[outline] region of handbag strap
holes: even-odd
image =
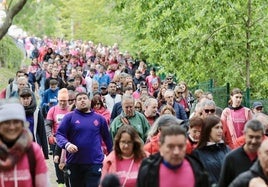
[[[125,179],[123,184],[122,187],[124,187],[129,177],[129,175],[132,169],[134,163],[134,159],[133,158],[129,167],[128,172]]]

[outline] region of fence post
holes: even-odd
[[[230,96],[230,83],[227,83],[226,86],[226,99],[227,107],[229,104],[228,103]]]
[[[246,104],[245,102],[246,106],[246,107],[250,108],[250,89],[248,86],[246,89]]]

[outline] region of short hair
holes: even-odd
[[[122,101],[122,103],[126,100],[130,99],[134,101],[132,102],[135,103],[135,100],[133,96],[128,94],[123,94],[122,99],[121,103]]]
[[[52,79],[49,81],[49,85],[57,85],[58,83],[58,81],[54,79]]]
[[[165,137],[168,136],[177,135],[181,135],[185,136],[185,140],[187,136],[186,137],[186,132],[184,128],[179,125],[175,125],[171,124],[173,125],[163,127],[161,130],[160,141],[161,146],[165,141]]]
[[[154,102],[156,102],[158,105],[158,103],[157,99],[153,98],[154,97],[151,97],[147,98],[143,104],[144,107],[147,107]]]
[[[247,121],[244,128],[244,133],[246,133],[248,129],[250,129],[256,132],[257,131],[262,131],[264,134],[264,128],[263,124],[258,120],[256,119],[252,119],[248,121]]]
[[[203,99],[205,100],[201,102],[202,106],[201,104],[202,108],[202,109],[206,106],[214,106],[216,109],[216,105],[214,101],[206,98],[207,99]]]
[[[85,92],[78,92],[76,95],[75,100],[77,100],[77,97],[82,95],[86,95],[87,97],[88,98],[89,98],[88,94]]]
[[[192,117],[189,121],[189,127],[192,128],[197,126],[203,128],[204,124],[204,122],[202,118],[198,116],[196,116]]]

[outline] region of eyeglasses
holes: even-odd
[[[133,142],[129,141],[129,142],[122,141],[118,142],[122,145],[129,145],[127,146],[132,145],[133,145]]]
[[[167,78],[167,80],[172,80],[174,78]]]
[[[75,101],[75,99],[70,99],[67,101]]]
[[[263,108],[264,107],[257,107],[256,110],[261,111]]]
[[[215,109],[204,109],[205,113],[215,113]]]

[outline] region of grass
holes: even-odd
[[[0,90],[1,90],[7,86],[8,85],[8,81],[10,78],[14,78],[16,73],[16,72],[15,68],[14,70],[3,67],[0,67]]]

